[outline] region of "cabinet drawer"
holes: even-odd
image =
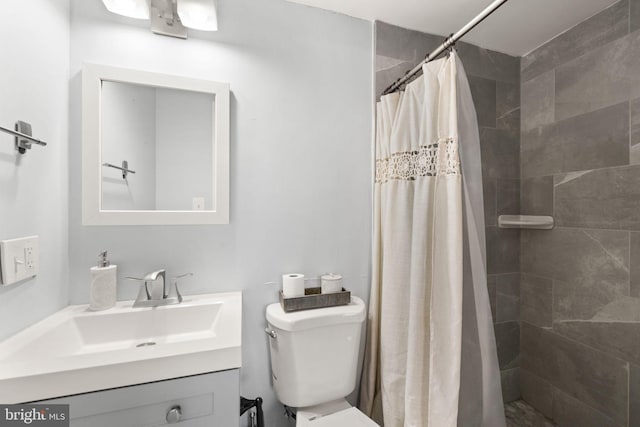
[[[175,425],[195,427],[230,427],[239,425],[239,375],[238,369],[107,390],[44,401],[41,403],[61,403],[70,405],[71,427],[147,427],[167,425],[166,417],[169,410],[176,405],[180,406],[182,415],[180,421]]]

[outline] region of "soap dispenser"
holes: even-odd
[[[96,311],[105,310],[114,306],[116,301],[116,291],[117,269],[117,265],[111,265],[107,257],[107,251],[104,251],[99,254],[97,266],[90,269],[90,299],[89,310]]]

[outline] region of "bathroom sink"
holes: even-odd
[[[87,305],[69,306],[0,343],[0,403],[19,403],[210,372],[241,367],[241,292],[185,296],[181,304],[148,308],[132,308],[133,301],[118,302],[114,308],[98,312],[90,312]]]

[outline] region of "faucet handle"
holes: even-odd
[[[160,269],[146,274],[144,280],[149,281],[154,281],[159,280],[157,279],[161,277],[164,281],[164,279],[166,272],[164,269]]]
[[[182,302],[183,298],[179,291],[178,284],[178,279],[180,279],[189,276],[193,276],[193,273],[185,273],[171,278],[171,282],[169,290],[169,294],[167,295],[167,299],[175,299],[178,303]]]

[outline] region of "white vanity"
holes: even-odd
[[[0,401],[6,403],[45,401],[49,403],[67,403],[71,405],[70,413],[73,426],[115,426],[137,425],[144,419],[146,425],[161,425],[177,418],[186,425],[215,425],[204,420],[215,420],[216,425],[232,426],[238,424],[239,408],[239,369],[241,365],[241,338],[242,298],[239,292],[185,296],[181,304],[144,308],[132,308],[133,301],[118,302],[114,308],[99,312],[87,311],[87,305],[69,306],[0,343]]]
[[[156,382],[77,395],[37,403],[70,404],[71,427],[127,427],[156,426],[177,423],[181,426],[199,427],[210,426],[239,426],[239,369]]]

